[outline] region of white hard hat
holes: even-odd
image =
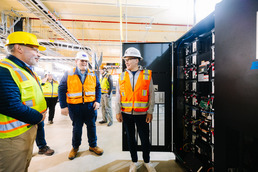
[[[124,54],[123,58],[128,57],[137,57],[141,60],[144,58],[140,56],[142,55],[141,54],[139,50],[133,47],[129,47],[131,48],[127,48]]]
[[[83,51],[81,51],[77,53],[75,59],[84,60],[90,61],[89,60],[88,54]]]

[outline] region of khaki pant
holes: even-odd
[[[110,97],[107,97],[108,94],[102,94],[101,99],[101,103],[102,117],[103,121],[109,122],[113,123],[113,117],[111,104],[112,100],[112,95],[111,93]]]
[[[33,125],[29,130],[22,134],[18,136],[10,138],[2,139],[0,139],[0,172],[24,172],[28,171],[28,168],[32,157],[33,145],[34,141],[36,137],[37,127],[37,125]]]

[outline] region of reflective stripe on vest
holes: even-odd
[[[89,69],[87,75],[83,84],[82,84],[80,79],[78,75],[74,74],[76,68],[74,68],[73,71],[69,71],[68,73],[67,86],[67,103],[72,104],[78,104],[86,102],[92,102],[96,100],[95,94],[96,81],[96,77],[94,72],[91,72]]]
[[[127,71],[120,74],[119,81],[121,100],[121,110],[125,112],[130,112],[133,110],[137,112],[146,112],[148,109],[149,105],[148,100],[149,102],[149,85],[151,80],[151,76],[152,74],[151,70],[143,70],[142,72],[141,70],[137,81],[135,85],[135,91],[133,91],[129,76],[129,74]]]
[[[0,122],[0,133],[7,133],[15,130],[29,125],[30,124],[25,123],[21,121],[19,121],[15,119],[15,120],[10,121],[6,122]]]
[[[0,66],[8,69],[13,79],[19,88],[21,95],[21,100],[23,104],[40,112],[42,112],[46,110],[46,103],[41,89],[34,77],[29,74],[28,72],[11,61],[7,59],[3,59],[5,60],[0,61]],[[8,116],[1,114],[0,115],[0,139],[14,137],[19,135],[25,132],[30,129],[31,125],[18,120]]]
[[[58,83],[55,81],[53,81],[53,85],[48,81],[43,85],[42,86],[43,92],[45,97],[58,97]]]

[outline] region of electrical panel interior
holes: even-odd
[[[177,95],[178,101],[180,97],[182,97],[181,102],[176,105],[177,108],[182,109],[177,111],[177,121],[177,128],[181,135],[183,135],[178,137],[182,139],[181,143],[177,142],[176,153],[177,160],[181,162],[188,171],[201,171],[210,172],[214,171],[214,121],[215,109],[213,104],[215,96],[215,90],[214,86],[215,78],[215,29],[213,28],[203,32],[191,34],[189,37],[179,40],[176,45],[175,51],[179,70],[176,77],[178,81],[176,85]]]

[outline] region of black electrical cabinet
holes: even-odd
[[[215,49],[216,59],[215,96],[215,105],[216,109],[215,122],[215,171],[246,172],[258,172],[258,97],[258,52],[258,0],[225,0],[218,4],[215,11],[216,51]]]
[[[258,0],[224,0],[216,6],[215,11],[196,25],[183,36],[173,43],[173,56],[175,67],[174,73],[173,110],[174,151],[177,161],[182,164],[187,171],[218,172],[249,172],[258,171],[258,146],[258,121],[258,23]]]
[[[214,13],[213,13],[199,23],[173,44],[174,48],[174,63],[176,67],[174,74],[175,81],[174,84],[174,131],[174,152],[178,161],[183,164],[186,170],[191,171],[212,171],[214,168],[214,119],[215,109],[213,105],[214,99],[215,61],[215,38],[214,17]]]

